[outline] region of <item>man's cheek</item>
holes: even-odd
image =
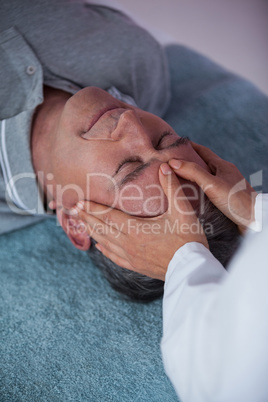
[[[156,184],[151,184],[145,187],[145,195],[143,203],[143,209],[142,216],[157,216],[164,213],[167,210],[168,206],[168,202],[166,197],[160,185]]]
[[[166,211],[167,207],[167,200],[163,191],[159,184],[146,184],[142,186],[135,184],[129,184],[122,189],[119,194],[116,207],[127,213],[139,216],[156,216],[161,214]]]

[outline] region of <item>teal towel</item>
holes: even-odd
[[[103,278],[98,269],[92,265],[86,253],[79,252],[72,246],[60,227],[55,226],[55,220],[48,220],[34,226],[0,237],[0,259],[1,275],[0,288],[1,308],[0,401],[7,401],[156,401],[177,401],[175,393],[163,370],[159,346],[162,331],[161,300],[148,304],[136,303],[126,300],[113,290]]]

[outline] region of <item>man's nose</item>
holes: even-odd
[[[152,160],[152,158],[155,162],[159,161],[159,165],[164,162],[168,162],[171,158],[171,153],[169,149],[164,149],[160,151],[155,148],[154,142],[156,133],[150,132],[148,128],[144,125],[137,112],[131,109],[132,110],[128,110],[121,115],[116,129],[112,134],[112,138],[115,140],[120,140],[121,146],[132,153],[138,154],[146,160]]]
[[[139,116],[136,111],[131,109],[126,111],[120,116],[116,129],[112,134],[112,138],[115,140],[120,140],[125,142],[128,146],[141,148],[145,146],[150,148],[152,145],[152,141],[150,137],[150,134],[144,126]]]

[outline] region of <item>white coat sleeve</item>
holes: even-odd
[[[182,402],[264,402],[268,400],[268,219],[260,214],[261,207],[268,216],[268,195],[258,195],[255,207],[255,215],[263,227],[262,231],[249,233],[226,271],[223,267],[201,243],[188,243],[176,252],[169,265],[166,277],[163,304],[163,335],[161,347],[165,370]]]

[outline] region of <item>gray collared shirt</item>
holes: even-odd
[[[167,63],[163,49],[146,31],[136,25],[125,15],[108,7],[85,4],[79,1],[74,2],[45,0],[30,1],[8,0],[1,2],[0,25],[0,192],[0,234],[5,232],[22,227],[44,218],[43,201],[38,188],[31,158],[31,124],[36,107],[43,102],[43,84],[74,94],[85,86],[96,86],[109,91],[114,96],[130,103],[136,103],[140,108],[161,116],[166,111],[170,96]]]

